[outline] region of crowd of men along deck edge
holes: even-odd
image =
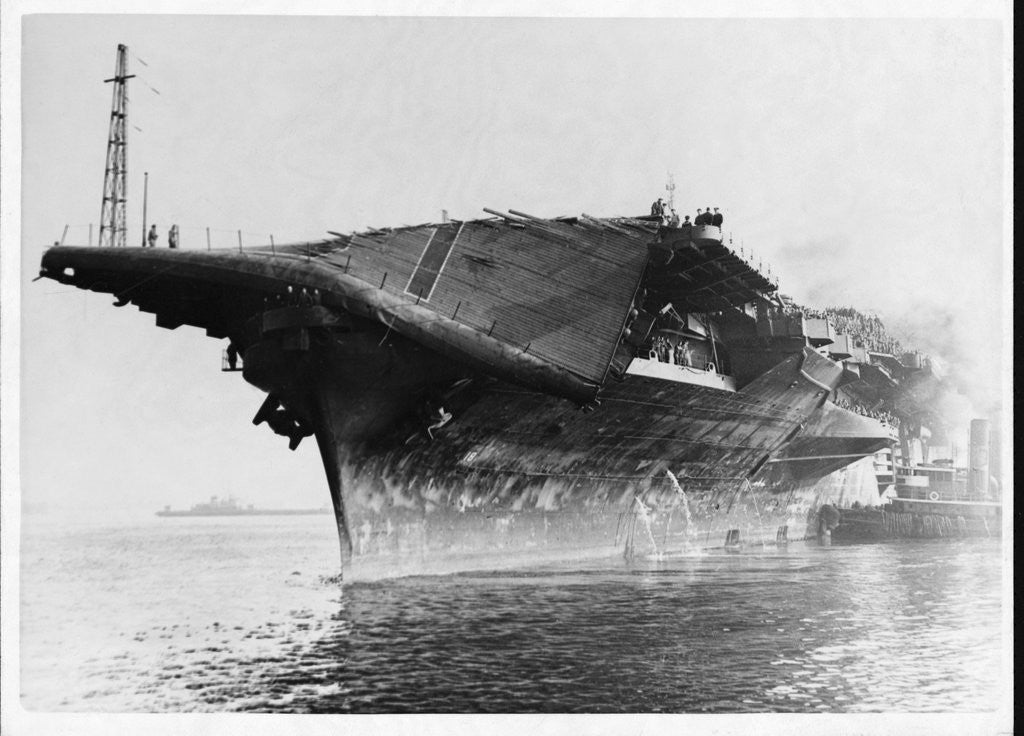
[[[704,210],[698,209],[695,219],[691,222],[689,214],[681,221],[675,209],[668,207],[661,197],[651,204],[651,216],[660,217],[662,225],[672,228],[685,228],[693,226],[702,226],[709,225],[717,227],[721,227],[724,219],[718,208],[709,207]]]

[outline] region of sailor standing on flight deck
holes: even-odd
[[[168,233],[168,244],[169,248],[173,249],[177,249],[178,245],[178,226],[175,224],[171,226],[171,227]]]
[[[714,214],[712,217],[711,222],[712,226],[721,227],[724,219],[722,215],[718,212],[717,206],[714,210]]]
[[[157,239],[158,241],[157,225],[153,224],[147,236],[149,247],[156,247]]]
[[[670,215],[668,224],[670,228],[680,228],[680,219],[675,209],[673,208]]]
[[[664,202],[662,198],[658,198],[651,206],[651,215],[653,216],[664,217],[665,213],[665,206]]]

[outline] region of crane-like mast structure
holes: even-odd
[[[127,231],[126,226],[127,126],[127,80],[135,76],[127,74],[127,47],[123,44],[118,44],[115,76],[103,82],[113,82],[113,99],[109,130],[99,238],[99,246],[125,247]]]

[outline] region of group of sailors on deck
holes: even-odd
[[[695,219],[691,222],[688,214],[681,222],[675,209],[668,206],[661,197],[651,204],[651,216],[661,217],[661,226],[677,229],[695,226],[701,227],[707,225],[718,227],[722,226],[724,219],[718,208],[709,207],[705,210],[698,209]]]
[[[157,247],[159,236],[157,229],[157,225],[153,224],[149,230],[142,247],[149,247],[153,248]],[[175,224],[168,230],[168,247],[172,249],[177,249],[179,242],[179,227]]]
[[[263,299],[264,309],[265,310],[289,306],[299,306],[304,307],[321,305],[321,294],[319,290],[315,288],[310,291],[303,287],[297,291],[293,286],[289,285],[284,295],[279,293]]]
[[[900,418],[894,413],[884,409],[878,408],[872,409],[857,401],[849,401],[837,396],[834,402],[837,406],[854,412],[864,416],[876,419],[890,427],[898,429],[901,423]]]
[[[789,299],[780,301],[780,307],[783,314],[790,317],[801,317],[811,319],[827,319],[832,325],[837,333],[848,335],[854,340],[854,345],[872,351],[897,356],[902,355],[906,350],[899,340],[890,335],[882,322],[877,316],[865,315],[850,307],[827,307],[823,309],[815,309],[800,305]]]
[[[674,343],[665,337],[659,335],[653,339],[651,347],[651,358],[666,363],[689,367],[693,365],[693,352],[688,340],[682,339],[678,343]]]

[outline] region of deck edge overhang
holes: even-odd
[[[84,289],[105,292],[130,300],[134,291],[145,288],[145,281],[165,277],[246,288],[271,294],[283,294],[288,286],[319,290],[324,306],[341,308],[357,316],[372,319],[438,353],[496,377],[585,405],[596,400],[599,385],[481,332],[315,260],[267,254],[196,252],[134,248],[119,249],[58,246],[49,249],[42,258],[40,275]],[[123,289],[110,283],[109,274],[139,277]]]

